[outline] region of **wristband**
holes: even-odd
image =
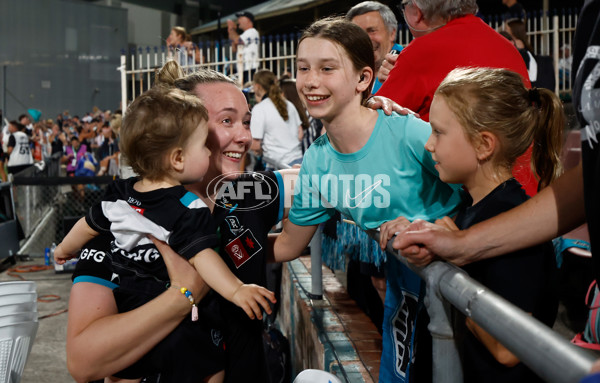
[[[167,283],[167,287],[170,287],[175,289],[181,292],[189,301],[192,306],[191,319],[193,321],[197,321],[198,319],[198,309],[194,301],[194,299],[192,293],[187,288],[183,287],[178,287],[168,284]]]

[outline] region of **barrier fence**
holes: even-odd
[[[121,71],[121,89],[122,107],[125,108],[131,100],[152,86],[155,71],[171,58],[177,60],[187,72],[202,67],[211,68],[232,77],[243,87],[243,64],[242,59],[243,45],[235,53],[229,40],[199,42],[188,49],[182,46],[175,49],[165,47],[140,47],[129,52],[122,52],[119,70]],[[577,10],[569,9],[552,15],[541,12],[532,12],[527,15],[528,35],[535,54],[552,58],[555,75],[555,94],[567,97],[571,91],[570,66],[570,48],[577,21]],[[262,36],[259,42],[259,68],[269,69],[279,77],[286,73],[295,78],[295,57],[297,44],[300,33]],[[398,25],[397,39],[398,43],[405,46],[412,40],[412,36],[406,24],[402,23]],[[504,29],[501,15],[485,20],[490,26],[499,31]]]
[[[32,166],[14,176],[12,183],[15,212],[19,220],[25,240],[17,253],[35,256],[42,256],[46,247],[51,247],[52,243],[58,244],[78,219],[85,215],[90,207],[101,200],[106,184],[112,181],[114,177],[70,177],[60,176],[60,155],[46,159],[46,166],[42,169]]]
[[[418,275],[426,282],[427,295],[424,301],[430,317],[429,329],[432,335],[433,371],[433,383],[458,383],[463,381],[463,377],[457,342],[454,334],[450,304],[463,314],[469,317],[512,352],[521,361],[546,381],[559,383],[578,382],[590,373],[591,366],[597,357],[590,352],[574,345],[531,316],[471,278],[461,269],[449,263],[436,261],[425,267],[417,267],[411,264],[395,250],[391,246],[393,239],[388,242],[387,249],[388,256],[394,256]],[[379,232],[370,230],[369,235],[379,242]]]

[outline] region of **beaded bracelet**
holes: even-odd
[[[168,284],[167,283],[167,287],[170,287],[175,289],[181,292],[189,301],[192,306],[191,319],[193,321],[197,321],[198,319],[198,309],[194,301],[194,299],[192,293],[187,288],[183,287],[178,287]]]

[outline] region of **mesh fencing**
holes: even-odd
[[[112,181],[114,177],[68,177],[59,175],[65,171],[60,167],[59,156],[47,159],[45,168],[33,166],[15,175],[12,182],[15,211],[20,227],[21,246],[18,253],[35,257],[43,256],[46,247],[51,247],[52,243],[59,244],[78,219],[85,215],[90,207],[101,200],[107,184]]]

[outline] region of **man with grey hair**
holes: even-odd
[[[401,55],[394,57],[388,54],[379,73],[383,78],[390,74],[377,95],[390,98],[401,105],[419,113],[422,119],[428,121],[429,109],[434,92],[445,76],[453,69],[460,66],[468,66],[505,68],[513,70],[528,78],[525,65],[518,51],[504,38],[475,15],[478,8],[475,0],[402,0],[400,6],[406,23],[415,39],[405,47]],[[526,79],[528,88],[530,84]]]
[[[378,72],[386,55],[391,52],[396,55],[402,50],[402,46],[395,43],[398,23],[396,17],[390,8],[386,5],[376,1],[364,1],[352,7],[346,14],[346,19],[358,25],[368,33],[373,45],[375,60],[375,72]],[[382,85],[377,76],[373,85],[372,93],[375,94]]]

